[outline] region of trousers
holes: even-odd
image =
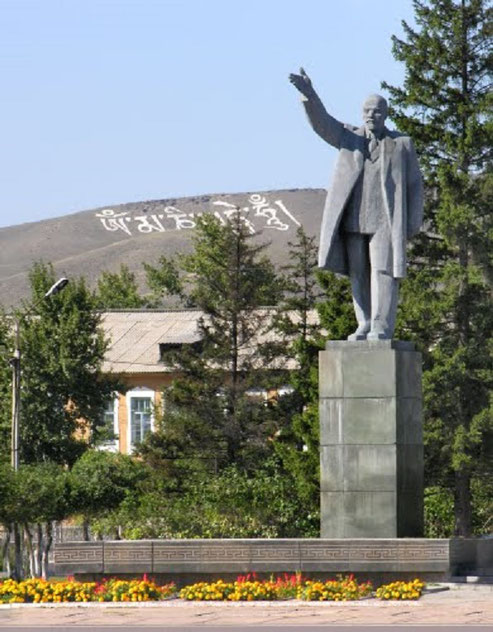
[[[365,337],[369,332],[373,338],[392,338],[395,326],[398,295],[398,281],[385,271],[385,263],[384,258],[387,246],[385,242],[388,238],[383,231],[378,231],[374,234],[365,234],[349,232],[344,234],[348,258],[349,273],[352,289],[354,310],[358,326],[358,339]]]

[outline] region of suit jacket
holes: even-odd
[[[388,234],[388,246],[383,269],[395,278],[406,277],[406,241],[420,230],[423,218],[423,183],[413,143],[409,137],[386,129],[380,145],[380,157],[382,197],[384,201],[384,216],[387,224],[381,228]],[[340,225],[343,213],[354,186],[364,166],[365,144],[365,129],[343,124],[328,114],[315,92],[310,98],[303,97],[304,106],[311,125],[319,136],[340,150],[331,187],[326,199],[321,229],[319,252],[319,267],[348,275],[347,254]]]

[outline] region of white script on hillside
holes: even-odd
[[[186,230],[195,228],[197,218],[203,215],[204,211],[187,213],[174,206],[165,206],[161,212],[145,215],[133,215],[128,211],[117,212],[110,208],[104,209],[95,214],[106,231],[113,232],[122,231],[131,237],[135,230],[140,233],[165,232],[179,230]],[[300,226],[300,223],[286,207],[282,200],[268,201],[266,197],[259,194],[251,194],[248,200],[249,205],[239,208],[228,202],[220,200],[211,201],[211,213],[223,224],[238,213],[252,235],[265,228],[270,228],[281,231],[287,231],[293,225]]]

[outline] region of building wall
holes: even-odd
[[[131,452],[129,441],[129,422],[130,416],[129,403],[131,395],[138,395],[139,389],[144,393],[147,391],[153,391],[152,404],[155,412],[160,411],[162,406],[162,389],[171,383],[173,376],[165,373],[134,374],[122,376],[123,382],[127,385],[129,389],[126,394],[120,394],[118,398],[117,410],[118,420],[118,450],[123,453],[127,454]],[[154,429],[154,415],[153,413],[152,428]]]
[[[121,375],[122,380],[129,390],[124,394],[119,394],[114,409],[114,415],[117,420],[114,424],[114,430],[119,439],[103,448],[127,454],[132,454],[132,447],[130,441],[130,407],[131,397],[151,397],[153,411],[151,422],[151,430],[155,430],[155,415],[162,411],[163,403],[162,390],[170,385],[176,374],[164,373],[140,373]],[[251,389],[250,396],[259,397],[266,400],[279,397],[282,393],[274,389],[262,390]]]

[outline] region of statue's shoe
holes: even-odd
[[[370,330],[370,326],[369,324],[365,325],[361,326],[359,326],[355,332],[347,337],[348,342],[349,341],[354,341],[365,340],[367,339],[367,335]]]
[[[371,340],[375,341],[376,340],[384,340],[389,338],[387,334],[384,331],[380,330],[372,330],[367,334],[366,339],[371,341]]]

